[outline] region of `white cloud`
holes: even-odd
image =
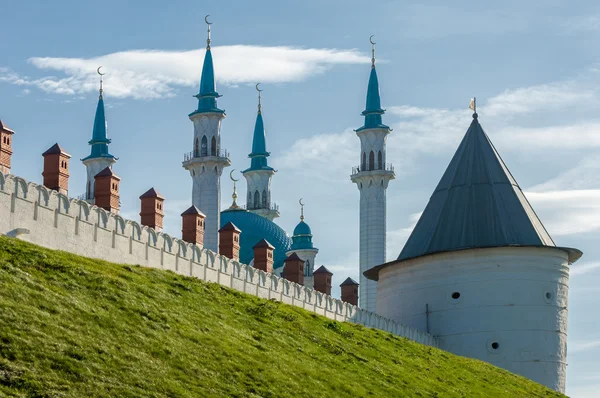
[[[5,68],[0,68],[0,81],[20,85],[36,87],[46,92],[69,95],[73,95],[97,91],[98,85],[97,66],[104,65],[106,94],[110,96],[124,98],[147,99],[173,96],[177,88],[182,86],[193,87],[199,84],[205,49],[185,51],[134,50],[113,53],[91,58],[74,58],[34,57],[27,60],[38,69],[49,71],[58,71],[66,76],[47,76],[36,78],[23,77]],[[307,49],[284,46],[270,47],[242,45],[212,47],[217,81],[222,84],[234,85],[243,83],[268,82],[290,82],[299,81],[323,72],[338,64],[353,64],[370,62],[368,57],[355,50],[321,49]]]
[[[529,191],[535,192],[539,192],[561,190],[577,190],[589,188],[596,189],[600,189],[600,164],[600,160],[596,155],[583,159],[575,166],[561,173],[557,176],[545,182],[529,188]]]
[[[408,219],[409,225],[395,230],[387,231],[387,247],[396,249],[399,248],[403,248],[405,244],[416,225],[422,214],[422,212],[418,212],[409,215]],[[396,259],[399,253],[395,251],[388,251],[386,261],[391,261]]]
[[[571,353],[582,352],[600,348],[600,340],[596,340],[592,341],[577,341],[569,343],[569,352]]]
[[[594,262],[592,263],[584,263],[580,264],[578,263],[574,265],[571,266],[570,275],[571,276],[577,276],[587,274],[591,272],[595,272],[596,270],[600,270],[600,262]]]

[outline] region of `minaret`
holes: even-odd
[[[100,81],[99,98],[96,110],[92,138],[88,143],[91,147],[91,151],[90,155],[81,160],[85,166],[87,171],[87,181],[85,194],[83,199],[90,203],[94,204],[95,190],[95,176],[107,167],[111,168],[118,159],[108,152],[108,145],[112,142],[107,137],[107,128],[105,114],[103,95],[103,81],[102,77],[104,74],[100,72],[100,66],[97,71],[100,76]]]
[[[285,254],[288,256],[295,252],[305,263],[304,270],[304,285],[308,287],[313,287],[314,280],[313,278],[313,274],[316,257],[319,251],[316,247],[313,246],[312,237],[313,237],[310,226],[304,221],[304,216],[302,198],[299,202],[301,209],[300,221],[295,228],[293,232],[291,249]]]
[[[386,261],[386,192],[389,181],[395,178],[395,174],[391,165],[385,163],[386,159],[386,139],[391,129],[382,123],[382,116],[385,111],[381,108],[378,81],[375,65],[374,44],[370,38],[372,46],[372,63],[367,93],[366,108],[362,113],[365,118],[364,125],[355,131],[361,142],[360,165],[354,168],[351,177],[352,182],[356,183],[360,193],[360,286],[360,307],[373,312],[376,310],[376,298],[377,282],[367,279],[362,273],[367,270]]]
[[[267,157],[271,155],[266,150],[266,141],[261,106],[261,90],[257,87],[260,83],[255,85],[258,92],[258,109],[253,138],[252,151],[249,155],[251,159],[251,167],[242,172],[247,182],[247,197],[246,208],[250,211],[266,218],[271,221],[279,216],[278,206],[271,202],[271,194],[270,187],[271,179],[276,171],[267,164]]]
[[[217,98],[221,96],[216,91],[213,64],[210,43],[210,24],[207,20],[208,14],[204,19],[208,26],[208,38],[201,79],[199,93],[195,96],[198,100],[198,108],[188,116],[194,125],[193,151],[184,155],[183,167],[190,172],[193,181],[192,192],[192,204],[206,215],[204,239],[204,247],[218,253],[219,239],[218,231],[220,224],[220,177],[224,168],[231,165],[227,151],[220,148],[220,131],[221,121],[225,116],[225,112],[217,107]]]

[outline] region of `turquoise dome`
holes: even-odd
[[[283,266],[286,256],[286,252],[290,250],[292,243],[290,238],[283,229],[273,222],[259,215],[241,209],[239,210],[226,210],[221,212],[221,227],[230,222],[231,222],[242,231],[240,237],[240,261],[248,265],[254,257],[253,246],[262,239],[266,239],[269,243],[275,247],[274,254],[274,269],[278,268]]]
[[[312,236],[311,230],[308,224],[301,220],[294,230],[291,249],[294,250],[309,249],[313,249]]]
[[[310,228],[308,224],[303,221],[301,221],[295,228],[293,234],[296,235],[311,235],[312,233]]]

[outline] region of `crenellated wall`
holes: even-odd
[[[393,321],[316,291],[219,255],[209,250],[186,242],[131,221],[80,200],[74,199],[18,177],[0,173],[0,233],[34,243],[48,248],[62,250],[88,257],[126,264],[133,264],[172,271],[176,273],[219,284],[266,299],[273,299],[302,308],[338,321],[348,321],[384,330],[420,343],[438,347],[438,341],[432,335]]]

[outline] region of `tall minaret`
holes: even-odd
[[[192,204],[206,215],[205,224],[204,247],[218,253],[218,230],[220,226],[220,178],[223,168],[231,165],[227,151],[220,148],[220,131],[221,121],[225,116],[225,112],[217,107],[217,98],[221,96],[216,91],[213,64],[210,43],[210,24],[207,20],[208,14],[204,19],[208,26],[208,35],[199,93],[195,96],[198,100],[198,108],[188,116],[194,125],[193,151],[184,156],[183,168],[190,171],[193,180],[192,195]]]
[[[271,179],[276,171],[267,164],[267,157],[271,155],[266,150],[266,141],[261,106],[261,90],[257,87],[260,83],[255,85],[258,92],[258,109],[253,138],[252,151],[249,155],[251,159],[251,167],[242,172],[247,182],[247,197],[246,206],[247,210],[262,216],[271,221],[280,215],[277,206],[271,202],[271,192],[270,187]]]
[[[108,152],[108,145],[112,142],[107,137],[107,128],[105,114],[103,95],[103,81],[102,77],[104,74],[100,72],[101,66],[96,70],[100,76],[100,82],[99,97],[94,122],[92,138],[89,142],[91,149],[90,155],[81,160],[87,169],[87,175],[86,192],[84,198],[89,203],[94,203],[95,181],[95,176],[107,167],[111,167],[118,159]]]
[[[350,179],[356,184],[360,192],[360,307],[367,310],[375,312],[376,308],[376,296],[377,282],[367,279],[362,273],[367,270],[386,261],[386,192],[389,181],[395,178],[395,174],[391,165],[386,165],[386,139],[391,129],[382,123],[382,116],[385,110],[381,109],[378,80],[375,66],[374,43],[371,35],[372,53],[372,63],[367,93],[366,108],[362,113],[365,118],[364,125],[355,131],[361,142],[360,166],[354,168]]]

